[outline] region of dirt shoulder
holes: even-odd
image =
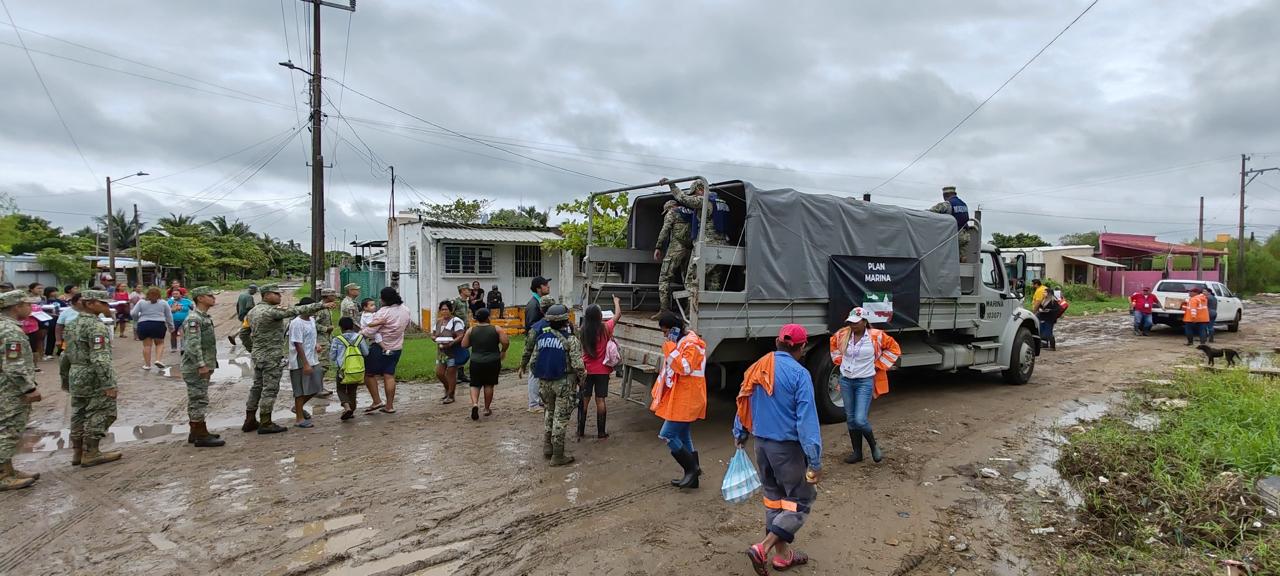
[[[211,391],[210,420],[229,442],[224,449],[195,449],[185,444],[185,390],[178,378],[140,372],[140,355],[128,342],[118,344],[122,415],[114,432],[124,461],[91,469],[72,469],[66,449],[57,449],[66,420],[61,393],[45,394],[19,465],[44,474],[33,489],[0,495],[0,510],[8,520],[0,529],[0,574],[108,573],[347,574],[750,574],[742,549],[760,535],[763,508],[756,502],[730,506],[719,497],[719,481],[733,450],[730,432],[732,400],[713,397],[707,420],[694,425],[694,435],[706,473],[700,490],[678,493],[667,484],[678,470],[656,434],[660,423],[643,407],[609,397],[611,439],[570,444],[578,460],[568,468],[548,469],[540,455],[541,417],[524,411],[525,387],[508,374],[498,387],[494,416],[472,423],[461,389],[457,405],[440,405],[437,385],[403,385],[396,415],[377,414],[340,424],[332,404],[316,403],[316,428],[266,436],[238,432],[247,390],[247,357],[223,349],[224,366]],[[1060,351],[1042,356],[1031,384],[1017,387],[967,375],[932,374],[900,381],[873,406],[872,421],[888,455],[882,465],[839,463],[849,445],[843,426],[824,426],[826,478],[798,544],[814,558],[803,574],[1010,574],[1051,572],[1039,540],[1023,536],[1020,500],[1035,491],[1011,477],[1034,463],[1028,456],[1041,429],[1061,416],[1064,403],[1113,394],[1187,355],[1179,337],[1164,329],[1149,338],[1130,337],[1127,316],[1115,314],[1066,320],[1059,325]],[[1253,345],[1275,340],[1280,318],[1272,309],[1219,341]],[[231,332],[234,294],[225,294],[215,315],[220,333]],[[995,464],[1003,473],[997,483],[974,479],[974,469]],[[56,372],[45,369],[41,391],[55,390]]]

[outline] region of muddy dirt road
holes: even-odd
[[[732,400],[713,397],[708,419],[693,428],[706,473],[701,490],[679,493],[667,484],[678,469],[656,435],[660,423],[642,407],[610,397],[610,440],[570,443],[578,461],[566,468],[548,469],[540,454],[541,417],[524,411],[524,384],[507,374],[498,389],[494,416],[472,423],[466,400],[444,407],[437,385],[403,385],[398,415],[376,414],[340,423],[334,406],[318,400],[314,428],[267,436],[239,432],[249,375],[247,356],[225,349],[211,392],[210,425],[229,441],[225,448],[196,449],[186,444],[185,389],[176,374],[143,373],[136,343],[126,339],[117,346],[121,415],[111,435],[124,461],[89,469],[71,468],[64,429],[68,421],[52,364],[40,375],[45,399],[37,409],[19,466],[44,474],[34,488],[0,496],[0,574],[264,574],[347,575],[550,574],[638,576],[648,574],[751,574],[742,550],[760,536],[763,509],[756,501],[732,506],[720,500],[719,482],[731,452]],[[891,393],[874,404],[871,419],[887,452],[884,464],[843,465],[848,440],[842,425],[824,427],[826,472],[814,510],[798,541],[814,560],[797,574],[1047,574],[1042,542],[1028,541],[1009,483],[1033,470],[1036,431],[1069,410],[1073,401],[1111,394],[1190,355],[1178,336],[1163,328],[1150,338],[1132,337],[1126,314],[1064,320],[1059,326],[1059,351],[1042,355],[1032,382],[1019,388],[971,375],[938,375],[897,379]],[[1280,307],[1253,305],[1239,334],[1220,333],[1219,344],[1271,349],[1280,334]],[[1004,471],[1000,490],[972,477],[975,467],[995,466]],[[221,334],[236,329],[227,306],[215,311]],[[282,394],[278,422],[288,423]]]

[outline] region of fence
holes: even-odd
[[[377,298],[382,289],[387,286],[387,272],[377,270],[353,270],[345,269],[340,272],[340,287],[353,283],[360,286],[362,298]]]

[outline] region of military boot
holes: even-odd
[[[99,449],[100,439],[85,439],[84,443],[85,445],[81,466],[84,467],[90,467],[119,460],[123,457],[120,452],[101,452]]]
[[[72,440],[73,448],[73,453],[71,463],[74,466],[78,466],[81,464],[84,450],[84,442],[83,438],[77,438]]]
[[[193,443],[195,447],[220,447],[225,445],[225,441],[209,433],[205,422],[190,422],[192,432],[195,436]]]
[[[562,445],[553,447],[553,452],[551,458],[550,466],[555,467],[565,466],[575,461],[574,456],[564,454],[564,448]]]
[[[257,430],[257,434],[272,434],[286,432],[289,428],[278,425],[269,420],[260,424]]]
[[[35,483],[35,478],[20,478],[14,475],[14,472],[11,463],[7,461],[0,465],[0,491],[16,490],[28,487]]]
[[[253,432],[259,429],[259,425],[255,410],[246,410],[246,419],[242,426],[242,432]]]
[[[543,454],[544,458],[551,458],[553,455],[553,449],[550,432],[544,433]]]

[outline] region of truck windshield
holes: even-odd
[[[1193,282],[1161,281],[1154,290],[1159,292],[1182,293],[1189,293],[1192,288],[1197,287],[1204,288],[1204,284]]]

